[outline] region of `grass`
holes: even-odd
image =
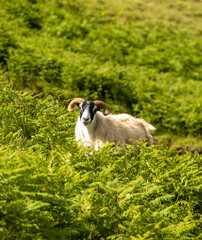
[[[181,150],[183,154],[187,151],[191,152],[195,152],[195,151],[201,154],[202,152],[202,142],[201,138],[192,137],[190,136],[181,138],[178,136],[177,136],[166,134],[158,136],[155,137],[155,144],[159,145],[163,144],[162,145],[166,146],[173,147],[177,150]]]
[[[145,1],[135,0],[116,1],[102,0],[104,1],[91,0],[85,1],[81,0],[77,1],[85,10],[90,16],[94,16],[96,19],[98,15],[102,20],[107,22],[112,20],[120,22],[127,25],[129,21],[134,25],[140,25],[143,27],[148,24],[157,25],[161,22],[164,26],[182,31],[185,31],[194,36],[198,38],[201,38],[201,5],[200,1],[187,0],[187,1],[178,0],[174,2],[174,3],[168,0],[161,1],[155,0],[149,0]]]

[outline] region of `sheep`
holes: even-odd
[[[89,147],[93,146],[97,151],[99,147],[103,147],[106,142],[113,143],[113,142],[118,146],[126,150],[125,144],[133,145],[135,144],[133,140],[138,141],[142,139],[146,140],[150,146],[153,144],[153,138],[150,134],[151,130],[152,131],[156,129],[152,125],[147,123],[145,120],[136,118],[130,115],[126,114],[113,115],[109,115],[109,109],[105,103],[99,100],[93,101],[86,101],[82,98],[75,98],[69,103],[68,108],[69,112],[73,111],[74,106],[77,105],[80,111],[80,115],[78,118],[75,129],[75,135],[76,141],[80,141],[83,145]],[[104,109],[104,114],[99,110]]]

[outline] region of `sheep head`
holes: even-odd
[[[69,104],[68,107],[68,111],[71,112],[73,111],[75,105],[80,106],[78,105],[85,101],[85,99],[81,98],[77,98],[73,99]],[[104,110],[104,115],[108,115],[109,114],[109,110],[108,106],[102,101],[96,100],[94,101],[93,101],[97,107],[98,107]]]

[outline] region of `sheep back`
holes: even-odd
[[[131,140],[131,139],[135,140],[146,139],[149,143],[149,145],[152,145],[153,141],[153,137],[151,136],[149,131],[155,129],[152,125],[148,124],[145,120],[135,118],[127,114],[111,115],[105,116],[104,117],[102,113],[98,112],[96,115],[96,123],[95,136],[96,140],[101,142],[103,146],[107,141],[111,143],[114,142],[118,145],[122,147],[124,143],[129,144],[135,144]]]

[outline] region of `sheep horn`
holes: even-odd
[[[86,100],[82,98],[76,98],[74,99],[69,103],[68,107],[68,111],[72,112],[75,104],[79,104],[83,102],[84,101]]]
[[[98,100],[94,101],[93,101],[97,106],[103,109],[104,109],[104,115],[108,115],[109,113],[109,109],[107,105],[103,102]]]

